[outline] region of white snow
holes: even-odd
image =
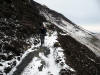
[[[72,71],[76,71],[70,67],[69,66],[65,64],[65,60],[63,52],[63,49],[59,47],[58,48],[54,48],[54,46],[55,42],[59,42],[57,40],[57,32],[55,31],[56,32],[52,32],[54,33],[50,36],[48,32],[46,37],[45,35],[45,42],[43,46],[44,46],[50,49],[50,54],[46,57],[43,52],[39,53],[39,57],[32,58],[34,59],[30,62],[32,63],[29,63],[29,64],[24,70],[21,75],[51,75],[51,74],[55,75],[59,75],[60,70],[62,69],[66,69],[67,70],[68,69]],[[44,64],[43,67],[42,71],[39,71],[38,66],[39,68],[42,64],[41,63],[43,60],[45,62],[45,66]],[[60,58],[61,60],[57,65],[56,60],[57,59]],[[62,67],[60,64],[62,61],[64,64]]]
[[[38,67],[41,66],[41,62],[40,64],[41,61],[36,57],[34,58],[33,59],[31,63],[29,63],[29,64],[25,69],[23,73],[20,75],[39,75],[38,72],[39,74],[38,69]]]
[[[30,39],[26,41],[30,41],[32,43],[31,48],[30,48],[27,50],[26,51],[22,56],[20,61],[15,60],[17,61],[17,65],[10,71],[11,72],[7,74],[9,75],[12,75],[15,70],[16,72],[16,67],[20,64],[25,57],[26,56],[31,52],[35,50],[34,48],[37,47],[41,46],[40,45],[40,43],[36,45],[32,44],[34,43],[34,38],[30,38]]]

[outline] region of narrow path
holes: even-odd
[[[42,52],[43,52],[46,57],[49,53],[50,53],[48,48],[44,47],[40,47],[36,49],[37,50],[29,53],[27,54],[29,55],[27,55],[22,59],[21,63],[17,66],[15,71],[14,71],[12,75],[21,75],[21,74],[24,70],[29,64],[30,62],[31,64],[32,59],[35,57],[39,57],[39,53]]]
[[[40,51],[34,51],[30,53],[22,60],[22,62],[16,67],[16,71],[12,73],[14,74],[11,75],[21,75],[21,74],[24,70],[27,65],[28,67],[28,64],[32,61],[33,57],[38,56],[39,52]]]

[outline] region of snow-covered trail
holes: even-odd
[[[57,49],[53,47],[55,42],[57,42],[57,32],[54,32],[50,37],[48,33],[46,37],[45,36],[45,41],[43,49],[41,46],[41,50],[42,48],[43,50],[44,51],[39,53],[39,57],[32,58],[34,59],[29,64],[24,70],[21,75],[48,75],[52,74],[55,75],[59,75],[59,74],[61,70],[62,69],[66,69],[67,70],[68,69],[72,71],[74,71],[74,69],[73,69],[67,65],[65,63],[63,51],[63,49],[59,48],[57,48]],[[56,59],[60,58],[62,63],[65,65],[61,66],[60,63],[57,64],[56,60],[58,60]],[[46,55],[45,52],[45,51],[49,50],[50,50],[50,54]]]
[[[60,47],[55,48],[54,45],[57,41],[58,43],[57,38],[57,32],[55,32],[57,31],[53,32],[51,36],[50,36],[48,32],[46,37],[45,35],[45,39],[43,47],[35,47],[35,49],[30,48],[34,51],[29,50],[31,51],[25,55],[25,56],[20,63],[16,68],[17,69],[13,72],[11,72],[12,74],[10,75],[48,75],[52,74],[55,75],[59,75],[61,70],[64,69],[72,71],[76,71],[74,69],[65,64],[65,60],[64,60],[65,58],[63,53],[63,49]],[[60,62],[58,63],[55,61],[59,60],[60,58]],[[61,65],[62,63],[63,65],[63,66]]]
[[[34,57],[38,55],[38,51],[34,51],[32,52],[31,52],[26,56],[24,58],[21,62],[16,68],[16,69],[12,75],[21,75],[21,74],[28,65],[32,60]]]

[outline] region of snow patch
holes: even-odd
[[[57,32],[55,32],[57,31],[53,32],[51,36],[50,36],[48,32],[46,37],[45,35],[44,45],[42,46],[46,47],[50,50],[50,54],[46,57],[44,54],[44,52],[40,52],[39,55],[40,56],[36,58],[32,58],[34,59],[29,64],[24,70],[21,75],[51,75],[51,74],[55,75],[59,75],[59,74],[61,70],[62,69],[66,69],[67,71],[67,69],[75,72],[75,70],[70,67],[69,66],[65,64],[65,58],[63,53],[63,49],[61,47],[55,48],[54,46],[55,42],[59,42],[57,40]],[[58,59],[60,58],[61,61],[58,63],[55,61]],[[61,63],[63,63],[62,67],[61,64]],[[41,71],[38,69],[41,68]]]

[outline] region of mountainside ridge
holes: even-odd
[[[82,28],[81,28],[62,15],[46,7],[39,4],[32,0],[1,0],[0,3],[0,11],[1,9],[0,16],[0,65],[0,74],[3,75],[99,75],[100,73],[100,55],[99,51],[100,49],[100,45],[99,47],[100,40],[95,37],[91,32],[88,32]],[[45,30],[43,29],[41,28],[45,28]]]

